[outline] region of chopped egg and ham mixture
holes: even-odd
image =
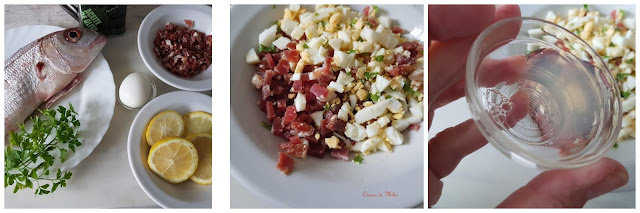
[[[355,11],[346,6],[318,5],[311,11],[297,5],[290,5],[284,12],[283,18],[275,22],[258,35],[259,41],[257,48],[250,49],[246,56],[247,63],[256,65],[256,71],[251,81],[260,94],[259,108],[266,113],[267,121],[263,121],[262,125],[285,140],[279,144],[279,160],[276,168],[287,176],[295,167],[294,159],[310,156],[322,158],[328,153],[336,159],[361,163],[364,155],[368,155],[380,150],[391,153],[394,146],[403,144],[404,138],[401,132],[410,129],[418,131],[423,118],[423,44],[403,37],[404,29],[392,25],[392,19],[386,15],[378,16],[380,8],[374,5],[365,7],[362,11]],[[350,158],[350,152],[355,152],[354,156]]]
[[[602,58],[615,78],[621,93],[623,115],[620,133],[618,137],[618,142],[635,137],[635,102],[636,97],[635,48],[635,19],[631,17],[625,17],[625,10],[614,10],[607,14],[602,14],[598,11],[590,9],[588,5],[585,5],[581,8],[570,9],[565,17],[550,11],[546,15],[545,20],[549,21],[564,27],[578,36],[590,45]],[[577,47],[569,46],[570,51],[577,56],[586,57],[586,52],[578,45],[574,45]],[[531,31],[528,33],[533,36],[537,32]],[[536,49],[528,49],[531,51]]]

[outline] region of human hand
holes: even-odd
[[[465,92],[464,76],[466,59],[470,48],[477,35],[492,23],[507,18],[520,16],[519,6],[507,5],[499,6],[480,5],[476,6],[429,6],[429,89],[428,127],[430,128],[434,110],[464,96]],[[498,207],[581,207],[590,199],[600,196],[624,185],[628,180],[628,173],[620,163],[608,158],[604,158],[592,164],[578,168],[545,171],[505,199]],[[460,124],[442,131],[429,141],[429,174],[428,178],[429,184],[428,207],[434,205],[439,200],[443,186],[441,179],[450,174],[465,156],[484,146],[487,142],[470,119]],[[507,75],[518,76],[526,65],[526,59],[522,57],[512,57],[498,61],[488,61],[480,65],[481,72],[491,72],[497,75]],[[506,121],[509,127],[526,115],[525,105],[515,105]],[[526,95],[515,96],[511,98],[529,99]],[[524,101],[512,101],[516,103]]]

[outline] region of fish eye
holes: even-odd
[[[81,38],[82,34],[78,29],[69,29],[71,30],[67,30],[64,36],[66,40],[73,43],[77,42]]]

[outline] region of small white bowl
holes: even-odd
[[[144,138],[144,132],[148,123],[154,116],[163,111],[170,110],[174,110],[183,115],[195,111],[203,111],[211,113],[212,109],[211,101],[211,97],[197,92],[178,91],[165,94],[158,97],[149,102],[139,111],[132,124],[128,135],[127,152],[130,166],[136,180],[145,193],[160,206],[164,208],[212,208],[212,189],[211,185],[200,185],[190,180],[177,184],[170,183],[164,180],[151,171],[147,163],[147,159],[150,148],[147,144]]]
[[[212,67],[210,66],[199,74],[188,79],[180,77],[166,70],[162,64],[155,56],[153,52],[154,42],[158,31],[164,29],[167,23],[173,23],[177,25],[184,26],[184,19],[194,20],[194,29],[204,33],[210,35],[212,31],[212,8],[204,5],[167,5],[156,8],[147,15],[141,24],[138,33],[137,41],[139,52],[143,61],[152,73],[162,81],[178,89],[192,91],[204,91],[211,90],[212,86]]]

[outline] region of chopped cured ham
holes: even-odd
[[[278,164],[277,162],[276,168],[280,171],[285,175],[289,175],[291,172],[295,167],[293,158],[290,157],[285,154],[285,153],[280,152],[278,153],[279,157]]]

